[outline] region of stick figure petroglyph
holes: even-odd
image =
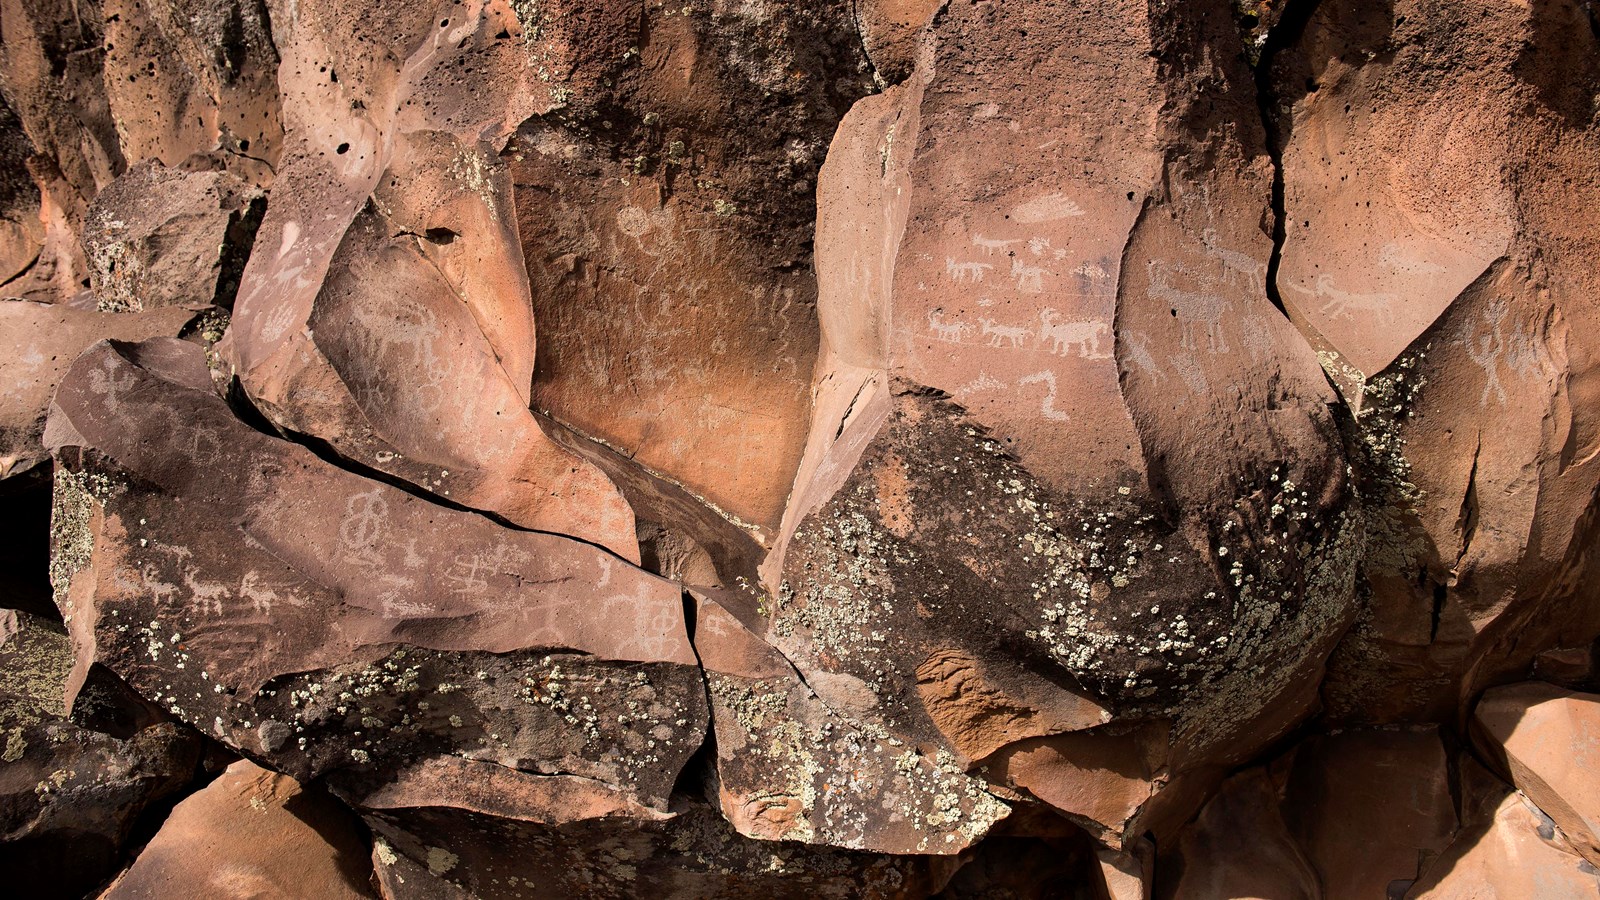
[[[1537,350],[1531,337],[1520,328],[1514,326],[1508,332],[1503,326],[1509,310],[1504,300],[1496,300],[1484,312],[1484,320],[1490,327],[1489,333],[1472,337],[1465,341],[1468,356],[1484,370],[1486,379],[1479,405],[1486,405],[1492,393],[1499,405],[1504,406],[1510,401],[1500,374],[1502,365],[1520,380],[1532,375],[1540,364]]]

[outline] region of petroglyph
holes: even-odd
[[[940,317],[938,311],[929,313],[928,318],[930,329],[935,332],[935,336],[937,340],[949,343],[960,343],[963,332],[971,328],[969,324],[958,322],[945,322]]]
[[[1203,331],[1207,349],[1212,353],[1230,353],[1222,323],[1223,316],[1232,309],[1232,303],[1220,296],[1210,293],[1198,293],[1180,289],[1170,284],[1168,270],[1156,260],[1151,260],[1147,267],[1150,279],[1150,296],[1167,304],[1182,317],[1182,343],[1183,349],[1198,350],[1200,341],[1198,332]]]
[[[184,567],[183,581],[195,603],[194,611],[200,615],[221,616],[224,611],[223,600],[231,596],[229,589],[224,585],[213,583],[204,583],[199,580],[199,571],[193,567]]]
[[[1149,350],[1150,337],[1147,333],[1124,330],[1118,333],[1119,342],[1124,349],[1125,357],[1137,367],[1144,376],[1152,381],[1165,381],[1166,374]]]
[[[1352,293],[1335,288],[1329,273],[1320,273],[1309,288],[1302,284],[1290,283],[1290,287],[1300,293],[1326,299],[1318,307],[1324,315],[1340,318],[1353,314],[1361,318],[1374,318],[1383,323],[1393,322],[1395,297],[1388,294]]]
[[[979,234],[974,234],[972,238],[973,245],[982,249],[987,256],[992,256],[995,251],[1006,252],[1011,245],[1024,243],[1024,239],[992,239]]]
[[[1516,324],[1507,330],[1504,323],[1509,311],[1504,300],[1496,300],[1484,311],[1484,320],[1489,326],[1489,333],[1472,337],[1464,342],[1469,356],[1485,373],[1485,385],[1480,398],[1480,405],[1487,405],[1492,394],[1498,405],[1504,406],[1510,401],[1501,377],[1502,366],[1520,381],[1533,376],[1542,368],[1539,349],[1533,336]]]
[[[1223,281],[1231,286],[1247,288],[1252,296],[1265,294],[1265,277],[1267,269],[1266,263],[1248,255],[1225,247],[1219,241],[1215,229],[1207,228],[1202,233],[1202,242],[1210,254],[1222,262],[1224,269]]]
[[[1038,293],[1043,291],[1043,276],[1053,273],[1042,267],[1027,265],[1019,258],[1013,257],[1011,264],[1010,273],[1016,281],[1017,290],[1026,293]]]
[[[1023,203],[1013,208],[1011,215],[1013,220],[1027,224],[1033,224],[1086,215],[1085,211],[1075,202],[1062,193],[1051,193]]]
[[[369,492],[352,495],[346,504],[345,515],[339,527],[340,556],[346,561],[377,569],[383,565],[383,558],[378,548],[386,528],[385,522],[389,515],[388,504],[380,489],[376,488]]]
[[[993,264],[978,262],[959,262],[953,258],[947,257],[946,262],[946,271],[953,281],[960,283],[982,283],[986,273],[994,269]]]
[[[998,348],[1004,346],[1020,349],[1028,338],[1032,337],[1032,331],[1025,327],[1019,326],[997,325],[994,320],[987,318],[979,318],[982,334],[989,337],[988,346]]]
[[[1040,406],[1041,415],[1051,421],[1070,421],[1070,416],[1063,411],[1056,409],[1055,404],[1057,397],[1057,379],[1055,373],[1049,370],[1045,370],[1022,378],[1017,381],[1018,386],[1044,383],[1047,389]]]
[[[1041,344],[1048,341],[1052,344],[1051,352],[1060,355],[1070,355],[1075,351],[1080,358],[1091,359],[1104,359],[1110,356],[1099,348],[1101,336],[1109,335],[1110,328],[1106,322],[1095,320],[1064,321],[1060,319],[1060,315],[1054,308],[1046,308],[1040,311],[1041,326],[1038,335]]]

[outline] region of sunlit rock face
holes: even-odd
[[[1600,26],[1585,2],[1059,2],[1052,0],[277,2],[0,0],[0,513],[9,521],[0,616],[0,856],[30,896],[136,896],[204,882],[218,896],[540,897],[1423,897],[1600,895],[1586,768],[1597,695],[1596,455]]]

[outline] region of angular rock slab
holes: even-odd
[[[158,336],[175,337],[196,318],[196,310],[174,307],[133,314],[115,314],[75,309],[61,305],[18,300],[0,300],[0,479],[25,472],[49,458],[41,439],[53,391],[81,351],[98,341],[108,339],[135,341]]]
[[[358,802],[369,794],[442,795],[439,806],[467,788],[437,776],[437,765],[475,766],[494,777],[530,773],[574,778],[636,805],[661,807],[680,768],[705,735],[705,699],[677,588],[589,545],[553,535],[516,531],[335,468],[299,446],[254,431],[208,390],[201,350],[180,341],[100,344],[80,358],[57,395],[48,434],[58,461],[52,573],[77,651],[73,688],[93,660],[106,664],[144,695],[208,733],[303,782],[328,773]]]
[[[837,694],[818,696],[825,689],[802,681],[787,659],[749,630],[734,611],[743,605],[736,593],[696,593],[699,601],[695,641],[707,678],[717,750],[715,788],[722,813],[741,835],[773,841],[789,841],[887,853],[954,854],[967,850],[1010,812],[1008,806],[988,793],[981,780],[968,777],[950,752],[928,754],[886,732],[873,718],[853,715],[861,710],[839,703]]]
[[[224,354],[251,398],[278,427],[317,438],[357,464],[393,474],[449,500],[496,513],[520,526],[570,534],[639,560],[632,512],[613,484],[596,467],[549,440],[528,409],[536,342],[509,176],[497,156],[515,123],[556,106],[551,86],[538,78],[528,54],[538,43],[506,0],[475,0],[462,6],[419,3],[301,7],[275,21],[287,136],[269,208],[246,270]]]
[[[1323,659],[1355,611],[1349,591],[1357,529],[1327,385],[1312,350],[1266,296],[1270,163],[1231,8],[1219,2],[1152,10],[1138,3],[1083,11],[1017,3],[947,6],[924,36],[917,69],[902,85],[858,103],[840,126],[819,183],[818,265],[823,343],[811,436],[776,548],[761,572],[773,613],[766,634],[830,705],[853,705],[898,737],[976,761],[1011,744],[1113,723],[1170,726],[1170,746],[1154,756],[1176,772],[1235,763],[1310,711]],[[1212,149],[1203,164],[1187,151],[1197,139]]]
[[[164,306],[201,306],[214,303],[230,305],[265,202],[265,194],[224,172],[188,172],[167,168],[152,160],[129,169],[103,190],[89,206],[83,239],[98,310],[105,312],[139,311]]]
[[[1278,292],[1359,419],[1358,463],[1371,509],[1362,573],[1373,600],[1336,658],[1325,695],[1338,722],[1383,723],[1462,715],[1479,690],[1525,672],[1531,656],[1551,646],[1582,646],[1600,634],[1600,610],[1576,598],[1595,570],[1593,496],[1600,479],[1600,419],[1595,419],[1598,279],[1591,261],[1600,250],[1591,216],[1600,196],[1592,149],[1600,134],[1589,107],[1600,80],[1600,47],[1583,8],[1571,3],[1455,4],[1407,0],[1377,8],[1361,2],[1319,3],[1299,35],[1274,56],[1269,79],[1282,152],[1286,225]]]
[[[370,851],[350,810],[323,794],[306,791],[291,778],[269,772],[245,760],[229,766],[214,782],[179,803],[129,868],[100,897],[105,900],[167,897],[195,892],[216,897],[289,898],[312,897],[345,900],[372,896]]]
[[[1473,718],[1474,733],[1485,754],[1500,765],[1513,784],[1552,819],[1570,845],[1591,864],[1600,866],[1600,695],[1577,693],[1535,681],[1488,691],[1478,705]]]
[[[73,646],[58,625],[24,613],[0,609],[0,870],[6,873],[6,889],[20,896],[47,898],[80,898],[111,876],[121,862],[123,846],[142,811],[179,790],[194,777],[200,749],[197,736],[168,722],[136,727],[120,737],[95,730],[68,716],[63,690],[73,665]],[[88,693],[78,712],[93,717],[105,714],[99,705],[112,702],[108,693]]]

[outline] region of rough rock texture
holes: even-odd
[[[119,721],[117,686],[100,677],[93,681],[69,716],[64,689],[74,658],[69,640],[55,623],[11,610],[0,610],[0,870],[5,873],[6,890],[22,897],[82,897],[115,872],[122,848],[142,811],[186,785],[193,778],[199,754],[198,737],[168,722]]]
[[[349,811],[325,795],[309,792],[289,777],[268,772],[245,760],[232,764],[219,778],[178,804],[132,866],[100,896],[106,900],[131,900],[193,894],[215,897],[288,898],[312,897],[345,900],[372,896],[370,863],[366,843]]]
[[[1479,703],[1474,714],[1474,730],[1485,752],[1516,787],[1551,818],[1573,848],[1591,863],[1600,866],[1600,695],[1576,693],[1534,682],[1490,690]]]
[[[125,870],[113,896],[376,893],[388,897],[1292,898],[1594,896],[1600,852],[1589,755],[1600,675],[1600,320],[1600,10],[1587,0],[1108,0],[0,0],[0,607],[12,609],[0,646],[1,864],[40,895],[88,896]]]

